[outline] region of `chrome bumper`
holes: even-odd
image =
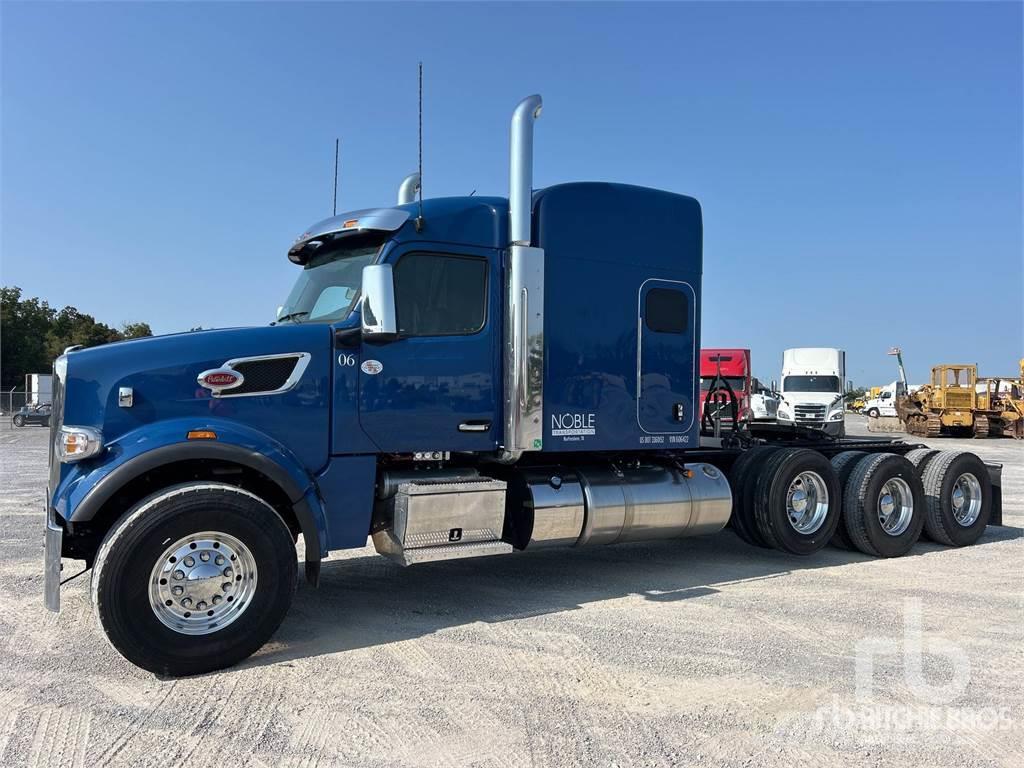
[[[53,509],[49,504],[49,492],[47,492],[46,513],[46,521],[44,539],[44,604],[47,609],[54,612],[60,612],[60,603],[61,553],[63,529],[56,522]]]

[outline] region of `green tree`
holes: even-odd
[[[121,333],[123,338],[128,339],[148,337],[153,335],[150,325],[144,322],[136,322],[132,323],[123,323]]]
[[[36,298],[22,299],[22,290],[17,287],[2,287],[0,291],[0,353],[2,360],[0,375],[0,385],[4,390],[23,385],[25,373],[48,372],[52,362],[47,347],[47,335],[54,317],[54,310]]]
[[[124,339],[151,336],[152,331],[148,323],[142,322],[125,323],[120,330],[99,322],[94,317],[68,305],[58,311],[36,298],[23,298],[21,289],[17,287],[2,287],[0,291],[0,363],[0,384],[5,390],[23,385],[25,373],[48,373],[54,359],[71,345],[94,346]]]
[[[89,347],[123,339],[121,332],[95,320],[93,316],[81,312],[75,307],[67,306],[57,312],[49,332],[47,345],[51,359],[59,356],[65,348],[74,345]]]

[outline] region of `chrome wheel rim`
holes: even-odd
[[[206,531],[183,537],[169,546],[158,559],[151,572],[149,588],[149,601],[154,614],[168,628],[185,635],[206,635],[220,630],[239,618],[251,603],[257,584],[257,567],[252,553],[238,538],[222,532]]]
[[[829,511],[829,495],[824,479],[816,472],[807,471],[799,474],[791,483],[787,491],[787,518],[792,528],[799,534],[806,535],[815,533],[823,525]]]
[[[981,511],[982,501],[981,484],[973,473],[964,473],[959,476],[954,484],[952,492],[952,503],[954,519],[961,527],[968,527],[977,521]]]
[[[880,491],[878,501],[878,518],[884,532],[891,536],[899,536],[907,530],[913,517],[914,504],[911,490],[907,482],[901,478],[895,477],[886,481]]]

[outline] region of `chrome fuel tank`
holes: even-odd
[[[573,544],[579,546],[691,536],[718,532],[728,521],[732,506],[732,494],[723,472],[709,464],[695,463],[676,467],[645,465],[630,467],[597,466],[555,471],[531,470],[519,479],[515,503],[509,507],[509,517],[514,520],[518,548]]]

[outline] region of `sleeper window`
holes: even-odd
[[[653,288],[646,293],[645,308],[645,323],[648,329],[655,332],[681,334],[686,332],[688,324],[688,309],[686,297],[682,291],[664,288]]]

